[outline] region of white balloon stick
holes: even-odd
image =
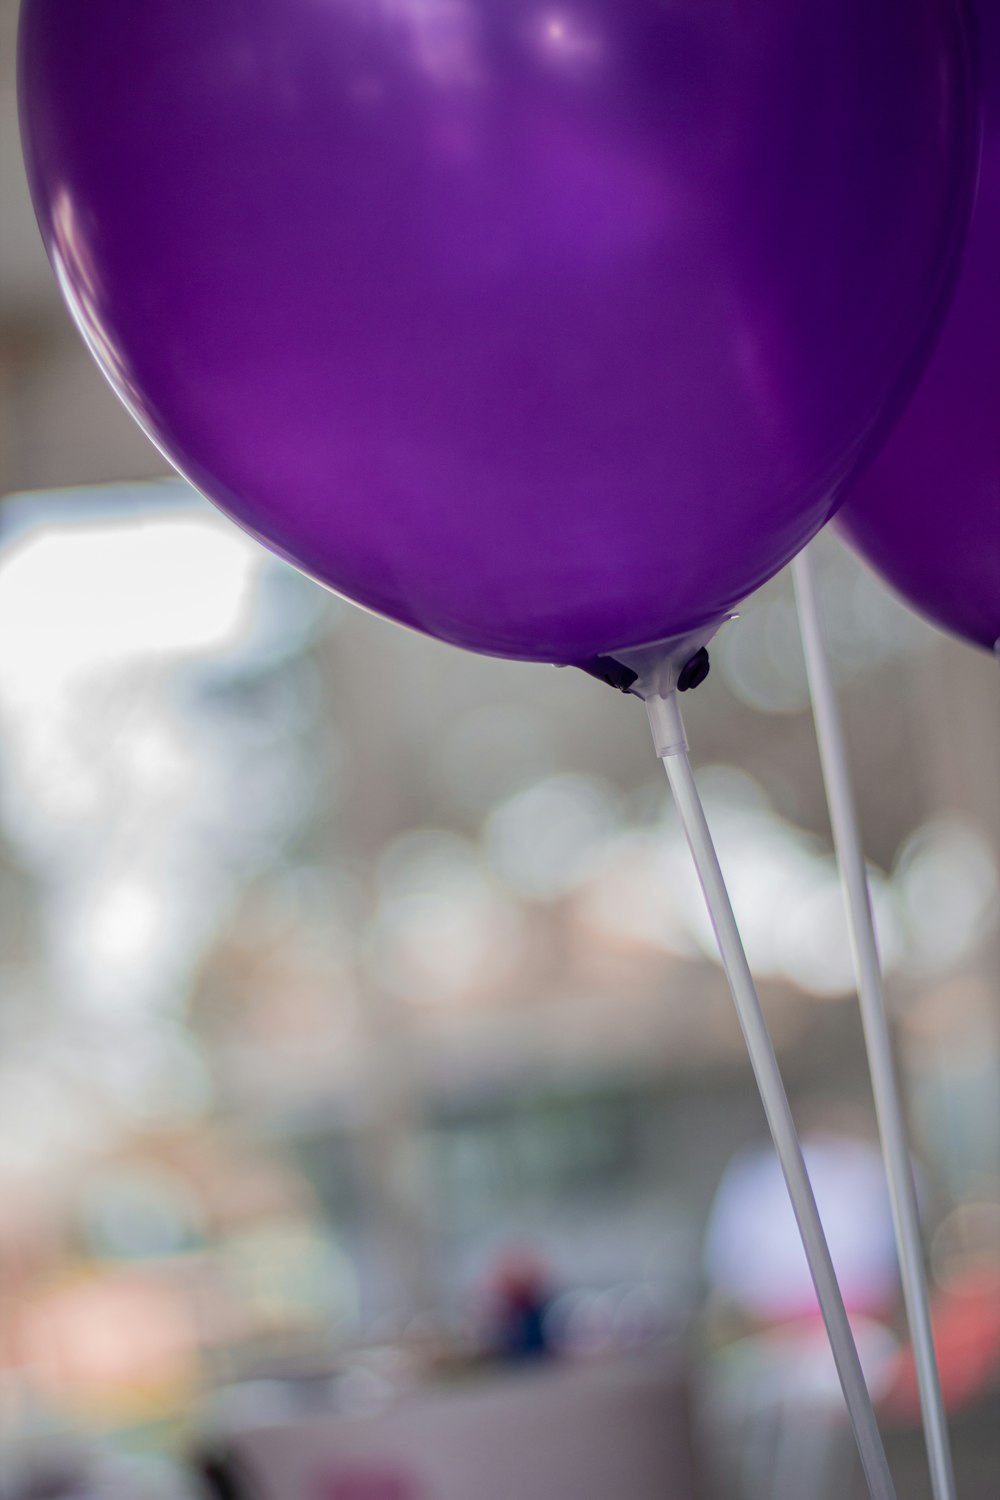
[[[638,680],[630,690],[645,700],[656,751],[663,761],[706,901],[722,961],[780,1165],[784,1175],[872,1500],[895,1500],[895,1492],[882,1440],[779,1068],[690,763],[687,742],[676,690],[679,673],[699,642],[692,639],[674,650],[651,648],[623,659],[637,670]]]
[[[864,855],[848,766],[842,724],[819,609],[812,559],[807,548],[794,560],[792,571],[825,787],[848,918],[865,1041],[889,1189],[905,1305],[913,1348],[934,1500],[955,1500],[955,1479],[932,1334],[917,1202],[900,1095],[896,1075]]]

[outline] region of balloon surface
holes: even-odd
[[[183,474],[265,544],[357,602],[443,639],[487,653],[564,663],[661,638],[716,620],[786,562],[825,521],[917,378],[946,302],[971,199],[978,129],[964,5],[949,0],[345,0],[24,0],[20,41],[21,130],[38,219],[64,293],[92,350],[142,426]]]
[[[955,298],[934,356],[908,408],[884,448],[838,517],[838,527],[865,559],[916,608],[943,627],[991,650],[1000,642],[1000,8],[991,0],[978,6],[984,127],[979,187]]]

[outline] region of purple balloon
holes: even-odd
[[[249,531],[320,580],[369,608],[459,645],[506,656],[564,663],[684,632],[721,616],[778,569],[820,528],[917,377],[947,297],[967,214],[978,136],[963,4],[952,0],[351,0],[25,0],[19,44],[23,141],[40,226],[64,292],[92,350],[139,421],[178,469]]]
[[[992,651],[1000,641],[1000,7],[982,3],[978,17],[984,102],[984,137],[979,188],[955,298],[936,351],[912,401],[886,445],[838,517],[838,527],[868,562],[917,609],[946,629]]]

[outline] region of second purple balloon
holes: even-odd
[[[847,538],[913,605],[939,625],[988,650],[1000,650],[1000,6],[985,0],[978,7],[985,128],[979,188],[957,292],[938,348],[910,406],[840,519]]]

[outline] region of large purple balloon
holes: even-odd
[[[395,619],[478,651],[561,663],[679,633],[723,614],[791,557],[824,522],[916,375],[947,293],[965,219],[977,139],[961,0],[302,0],[26,0],[22,14],[20,77],[24,146],[41,229],[67,298],[96,355],[148,433],[185,475],[257,537],[339,591]]]
[[[991,650],[1000,642],[1000,4],[986,0],[979,7],[984,105],[984,138],[979,190],[955,300],[932,363],[896,430],[837,521],[846,536],[880,573],[918,609],[945,628]]]

